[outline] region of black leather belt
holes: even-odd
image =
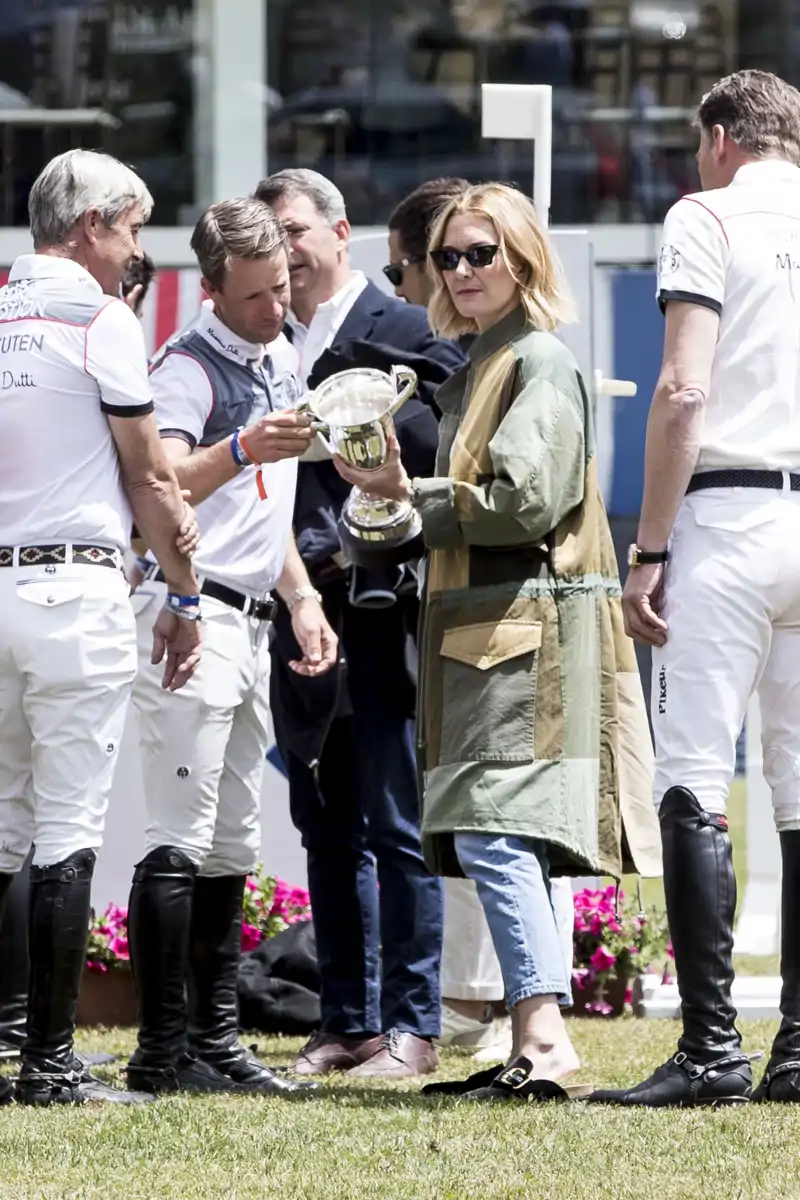
[[[19,567],[34,566],[67,565],[71,563],[85,565],[96,565],[120,569],[122,565],[121,555],[118,550],[96,545],[71,543],[72,544],[49,544],[24,546],[18,549],[18,563]],[[0,568],[14,566],[14,547],[0,546]],[[71,558],[67,555],[71,547]]]
[[[750,488],[784,490],[784,473],[780,471],[740,469],[713,470],[692,475],[686,494],[711,488]],[[789,473],[790,491],[800,491],[800,474]]]
[[[273,621],[277,610],[277,602],[272,598],[265,600],[256,600],[226,586],[211,580],[204,580],[201,586],[201,594],[209,596],[241,612],[245,615],[260,621]],[[146,576],[159,582],[165,582],[165,577],[160,568],[153,573]]]

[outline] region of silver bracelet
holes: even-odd
[[[287,607],[290,613],[302,599],[313,599],[322,604],[322,596],[316,589],[311,586],[297,588],[286,601]]]

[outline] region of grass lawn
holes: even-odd
[[[141,1198],[240,1200],[369,1200],[488,1200],[492,1198],[536,1200],[673,1200],[800,1197],[800,1109],[760,1106],[716,1112],[624,1112],[579,1105],[484,1106],[425,1100],[416,1085],[351,1086],[342,1077],[311,1100],[298,1103],[267,1099],[175,1097],[133,1110],[109,1105],[90,1109],[37,1110],[9,1107],[0,1110],[0,1197],[16,1200],[137,1200]],[[580,1077],[597,1085],[634,1082],[673,1051],[675,1023],[624,1018],[616,1021],[572,1019],[571,1033],[586,1065]],[[133,1040],[128,1030],[81,1037],[81,1048],[129,1051]],[[769,1048],[773,1023],[752,1022],[744,1031],[748,1049]],[[275,1065],[286,1061],[297,1041],[261,1041],[260,1048]],[[447,1053],[440,1076],[463,1077],[471,1064],[463,1051]]]
[[[0,1110],[0,1200],[274,1200],[523,1200],[798,1200],[800,1196],[800,1107],[759,1106],[717,1112],[626,1112],[580,1105],[484,1106],[421,1098],[418,1083],[371,1086],[339,1079],[301,1103],[265,1099],[173,1097],[134,1110],[113,1106],[42,1111],[9,1107]],[[636,1083],[673,1052],[678,1023],[625,1018],[613,1021],[570,1019],[571,1034],[585,1065],[578,1079],[597,1086]],[[134,1042],[132,1031],[81,1032],[79,1048],[129,1053]],[[730,814],[741,893],[745,884],[743,787],[734,785]],[[741,1022],[746,1049],[768,1051],[777,1022]],[[259,1040],[259,1050],[274,1066],[287,1062],[300,1042]],[[445,1053],[440,1078],[469,1075],[472,1062],[464,1051]],[[776,973],[776,959],[748,959],[737,962],[739,972]],[[646,904],[664,904],[660,881],[645,882]],[[99,1073],[122,1084],[118,1066]]]

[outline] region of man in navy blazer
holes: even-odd
[[[298,677],[287,664],[298,656],[286,610],[277,614],[273,650],[272,705],[278,743],[288,774],[292,818],[307,850],[309,885],[322,984],[322,1026],[294,1062],[294,1071],[310,1074],[345,1070],[354,1075],[399,1078],[429,1073],[439,1064],[434,1046],[440,1023],[440,968],[443,908],[441,882],[426,871],[421,854],[415,751],[417,576],[411,564],[378,572],[352,567],[343,557],[336,526],[349,487],[338,477],[321,443],[300,467],[294,529],[298,547],[340,640],[342,663],[325,678]],[[353,367],[412,366],[419,378],[418,390],[394,418],[405,461],[416,476],[432,474],[438,437],[435,390],[466,361],[458,346],[431,335],[425,310],[389,297],[349,265],[349,227],[341,194],[326,178],[308,170],[288,170],[269,177],[256,188],[256,196],[271,205],[289,235],[292,306],[285,330],[300,354],[303,381],[312,389],[334,373]]]

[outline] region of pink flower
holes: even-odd
[[[632,987],[627,987],[625,995],[625,1004],[632,1004]]]
[[[258,927],[243,923],[242,928],[241,948],[243,952],[249,952],[257,948],[261,941],[261,933]]]
[[[259,886],[257,882],[252,877],[248,877],[246,881],[246,887],[248,891],[253,892],[259,892]]]
[[[669,958],[674,961],[674,950],[671,940],[667,946],[666,951]]]
[[[572,971],[572,981],[574,985],[578,990],[582,990],[589,986],[593,980],[593,973],[587,968],[577,968]]]
[[[616,958],[604,946],[600,946],[595,951],[590,960],[591,966],[598,972],[603,972],[610,971],[616,963]]]
[[[109,949],[114,956],[121,960],[129,961],[129,946],[127,937],[114,936],[109,941]]]
[[[99,974],[107,973],[108,969],[107,965],[105,963],[94,961],[88,961],[87,964],[88,969]]]

